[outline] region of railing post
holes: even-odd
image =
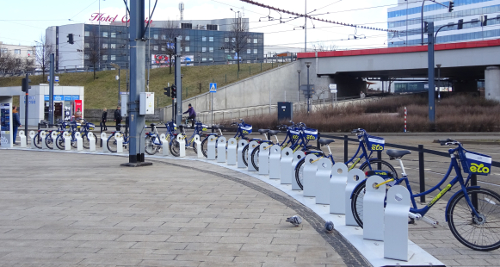
[[[321,150],[321,149],[319,141],[321,137],[319,132],[318,131],[317,145],[317,149],[320,150]]]
[[[422,145],[418,145],[418,150],[419,170],[419,175],[420,189],[420,193],[425,192],[425,182],[424,163],[424,146]],[[422,195],[420,198],[420,202],[423,203],[425,203],[425,195]]]
[[[344,162],[347,162],[348,160],[348,136],[346,135],[344,135]]]

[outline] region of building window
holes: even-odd
[[[84,48],[90,48],[90,44],[89,43],[85,43],[84,46]]]
[[[108,37],[108,32],[102,32],[102,37]]]
[[[189,52],[190,51],[190,47],[188,46],[185,47],[185,52]]]
[[[231,42],[233,42],[233,44],[236,40],[236,38],[231,38]]]
[[[191,40],[190,39],[190,36],[186,36],[185,39],[187,41]]]
[[[251,49],[247,49],[247,54],[251,54]]]
[[[116,38],[116,32],[111,32],[111,38]]]
[[[253,39],[253,43],[255,44],[258,43],[258,39]]]
[[[207,61],[207,58],[202,58],[202,61]]]
[[[214,41],[214,37],[209,37],[209,41],[212,42]]]
[[[200,52],[206,52],[206,47],[202,47],[202,51]]]
[[[30,57],[33,53],[33,51],[31,50],[27,50],[28,57]]]
[[[225,40],[225,42],[229,42],[229,38],[227,37],[223,40]]]
[[[208,60],[213,62],[213,58],[208,58],[210,59]]]
[[[154,34],[154,39],[157,40],[158,38],[158,34]]]
[[[229,49],[225,49],[225,53],[229,53]]]
[[[15,49],[14,52],[14,54],[16,54],[20,55],[21,54],[21,50],[19,49]]]
[[[247,43],[251,43],[251,39],[249,37],[247,40]]]
[[[202,36],[202,41],[206,41],[207,40],[206,36]]]
[[[166,40],[166,35],[162,35],[161,38],[161,40]]]
[[[116,49],[116,44],[110,44],[110,48],[112,49]]]
[[[258,50],[256,49],[253,50],[255,55],[256,53],[257,55]]]
[[[108,55],[103,55],[102,58],[102,60],[108,60]]]
[[[3,47],[0,51],[1,51],[1,54],[5,54],[8,53],[8,49],[4,48]]]
[[[88,60],[90,58],[89,54],[85,54],[84,56],[85,57],[83,58]]]
[[[84,36],[90,36],[90,32],[89,31],[85,31],[84,34]]]
[[[116,55],[111,55],[111,60],[114,61],[116,60]]]
[[[165,46],[161,46],[161,49],[162,51],[166,51],[166,47]]]
[[[159,48],[156,44],[154,47],[153,45],[153,50],[158,50]]]
[[[178,39],[181,40],[182,40],[182,35],[178,36]]]
[[[213,47],[209,47],[209,52],[214,52],[214,48]]]
[[[109,48],[108,47],[108,44],[102,44],[102,48],[105,49]]]

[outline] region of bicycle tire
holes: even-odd
[[[465,246],[478,251],[490,251],[500,248],[500,234],[497,230],[500,226],[499,215],[500,217],[500,208],[498,205],[500,202],[500,195],[493,191],[482,188],[467,188],[467,194],[471,200],[473,196],[477,197],[477,212],[481,215],[477,219],[472,213],[471,208],[466,200],[463,191],[455,195],[449,202],[449,206],[447,210],[446,216],[450,230],[456,239]]]
[[[295,178],[297,183],[301,190],[303,190],[303,186],[302,182],[303,178],[303,169],[305,161],[305,158],[304,158],[300,160],[296,166],[295,171]]]
[[[53,143],[54,143],[51,135],[47,135],[46,140],[45,138],[45,142],[46,146],[50,149],[53,149]]]
[[[61,150],[65,150],[65,146],[63,134],[62,136],[61,134],[57,136],[56,141],[56,146]]]
[[[365,190],[365,185],[366,181],[365,179],[355,191],[359,191],[354,194],[354,191],[351,200],[351,209],[355,220],[361,228],[363,226],[363,221],[362,216],[363,208],[362,210],[363,201]],[[398,180],[398,175],[396,170],[391,164],[384,160],[374,159],[369,160],[370,165],[376,165],[380,164],[385,166],[381,169],[388,168],[392,172],[395,179]],[[362,171],[366,171],[368,167],[368,162],[365,161],[360,168]]]
[[[180,156],[180,145],[178,141],[176,140],[178,139],[173,139],[171,144],[170,145],[170,151],[173,156],[178,157]]]
[[[150,155],[152,155],[156,154],[157,150],[155,145],[154,142],[154,137],[148,136],[145,140],[145,152]]]
[[[259,155],[260,147],[258,146],[256,147],[255,147],[251,154],[251,160],[252,164],[256,171],[259,171]]]
[[[207,152],[208,140],[209,136],[208,136],[202,141],[201,145],[202,151],[203,156],[206,158],[209,156],[207,156]]]
[[[117,142],[115,137],[115,133],[114,133],[108,138],[107,143],[108,150],[111,151],[109,152],[116,153],[117,151]]]
[[[41,139],[39,135],[39,133],[38,133],[34,136],[33,141],[34,139],[34,144],[37,148],[41,149],[42,148]]]
[[[248,144],[243,148],[242,152],[242,156],[243,162],[248,168],[248,154],[249,144]]]

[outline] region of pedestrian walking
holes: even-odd
[[[13,106],[12,113],[13,111],[13,144],[15,144],[16,140],[17,133],[18,129],[18,127],[22,126],[20,120],[19,114],[16,106]]]
[[[114,113],[114,120],[116,123],[116,131],[120,131],[120,124],[122,120],[121,111],[121,107],[119,106],[117,106],[117,108]]]
[[[107,108],[104,108],[103,111],[101,119],[101,131],[107,131],[106,120],[107,122]]]

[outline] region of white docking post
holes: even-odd
[[[294,157],[292,148],[286,147],[281,151],[281,155],[280,168],[281,168],[280,173],[280,180],[281,184],[291,184],[292,182],[292,175],[293,169],[292,165]]]
[[[166,137],[166,135],[162,133],[160,136],[160,140],[162,144],[162,155],[165,156],[169,156],[170,154],[169,142]]]
[[[303,173],[301,182],[303,186],[303,195],[306,197],[314,197],[316,196],[315,187],[315,180],[317,169],[317,156],[313,154],[308,154],[305,158]]]
[[[331,169],[332,173],[332,177],[329,184],[330,192],[329,192],[330,214],[345,214],[345,190],[348,177],[348,167],[343,163],[336,163]]]
[[[227,147],[226,137],[222,136],[220,136],[217,141],[217,162],[220,163],[225,163],[226,161],[226,145]]]
[[[301,190],[301,189],[298,184],[295,177],[295,169],[300,160],[304,158],[305,157],[305,153],[302,151],[297,151],[293,153],[293,159],[291,172],[291,176],[289,179],[291,180],[292,186],[292,190]]]
[[[243,161],[243,151],[244,147],[248,144],[248,141],[243,139],[242,139],[238,141],[237,158],[237,167],[240,168],[244,168],[246,167]]]
[[[403,185],[395,185],[390,188],[387,193],[387,204],[385,210],[384,251],[384,257],[397,260],[408,261],[408,215],[410,208],[410,193]]]
[[[30,131],[29,134],[31,142],[31,148],[33,149],[37,149],[37,147],[35,145],[35,135],[36,135],[34,131]]]
[[[184,135],[180,135],[180,134],[176,137],[179,144],[179,157],[184,157],[186,156],[185,147],[186,142],[185,137]]]
[[[212,135],[208,137],[207,152],[207,159],[211,160],[215,160],[216,158],[216,148],[217,136],[213,135]]]
[[[194,142],[196,147],[197,155],[198,158],[204,158],[204,156],[202,150],[200,137],[199,135],[195,135],[194,138]]]
[[[52,146],[52,150],[55,146],[57,149],[56,143],[56,139],[58,135],[58,132],[57,131],[53,131],[51,132]]]
[[[353,191],[359,183],[365,179],[365,173],[359,169],[353,169],[348,172],[347,183],[345,190],[344,203],[345,201],[345,222],[346,226],[359,226],[356,222],[352,213],[351,204],[351,196]]]
[[[269,173],[269,157],[270,149],[272,145],[266,143],[262,143],[257,149],[259,149],[258,155],[259,165],[258,163],[259,170],[259,174],[262,175],[268,175]],[[251,161],[251,158],[248,159]]]
[[[80,132],[76,132],[75,134],[75,138],[77,143],[77,151],[83,151],[83,141],[81,137],[81,133]]]
[[[65,132],[63,133],[64,143],[65,151],[70,151],[71,149],[71,140],[72,138],[70,133],[69,132]]]
[[[364,196],[363,203],[363,238],[366,239],[383,241],[384,235],[384,205],[386,194],[386,184],[379,187],[375,187],[379,184],[384,182],[384,179],[379,176],[374,175],[368,178],[366,182],[366,192]]]
[[[89,147],[89,151],[91,152],[95,152],[96,150],[96,138],[92,132],[89,132],[88,135]]]
[[[272,179],[280,179],[281,177],[281,147],[279,145],[275,145],[270,148],[269,164],[269,178]],[[259,165],[261,164],[260,162]]]
[[[102,132],[100,135],[100,136],[102,143],[102,147],[103,153],[110,153],[110,152],[107,145],[107,136],[106,132]]]
[[[46,144],[47,133],[45,131],[41,131],[40,133],[42,149],[48,149],[47,145]]]
[[[252,141],[248,144],[247,157],[247,163],[248,171],[256,171],[256,170],[251,162],[251,154],[254,149],[259,146],[258,142],[254,141]]]
[[[317,163],[317,169],[313,185],[316,197],[316,204],[330,204],[330,182],[332,171],[332,164],[330,159],[326,158],[321,158]]]
[[[230,138],[227,143],[227,164],[230,165],[236,165],[237,157],[237,140],[234,138]]]
[[[123,153],[123,140],[124,142],[123,134],[119,132],[118,131],[115,135],[115,139],[117,143],[117,150],[116,148],[117,153]]]
[[[26,138],[25,132],[21,130],[20,132],[19,130],[20,146],[20,147],[24,148],[27,147]]]

